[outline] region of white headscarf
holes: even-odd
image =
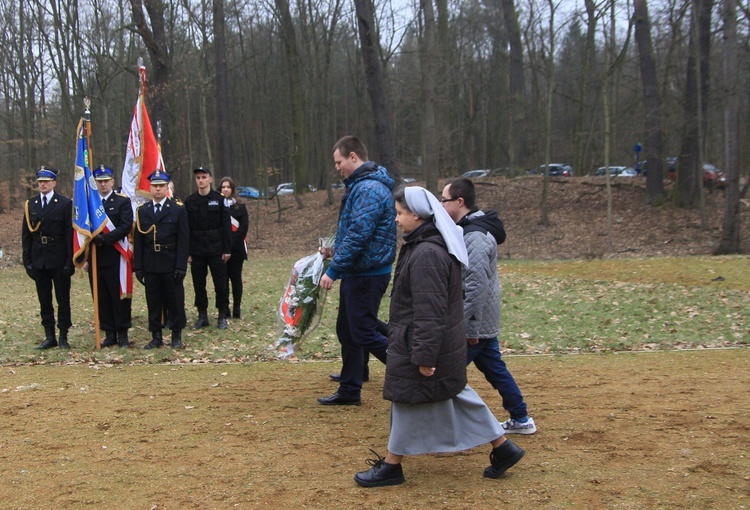
[[[448,252],[453,255],[462,263],[464,267],[468,267],[468,256],[463,237],[463,229],[454,222],[434,195],[426,189],[418,186],[411,186],[404,188],[405,200],[409,210],[421,218],[426,219],[432,216],[435,224],[447,245]]]

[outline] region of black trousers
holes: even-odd
[[[144,273],[146,301],[148,310],[148,329],[152,332],[162,330],[162,310],[167,308],[170,324],[167,326],[175,332],[185,328],[186,323],[184,286],[183,282],[177,283],[174,279],[174,272],[168,273]]]
[[[58,307],[58,315],[57,326],[62,331],[68,331],[72,325],[71,318],[71,304],[70,300],[71,280],[70,276],[64,276],[62,267],[55,269],[33,269],[37,295],[40,306],[40,313],[43,327],[54,327],[56,323],[52,295],[54,286],[54,292]]]
[[[206,287],[208,269],[210,268],[216,296],[215,303],[216,308],[223,312],[229,304],[227,281],[227,268],[220,254],[209,256],[192,256],[191,273],[195,294],[194,306],[199,310],[206,310],[208,307],[208,299]]]
[[[232,298],[233,306],[238,308],[241,304],[243,292],[242,271],[245,260],[243,257],[234,252],[233,251],[231,259],[226,263],[228,286],[231,284]]]
[[[115,266],[106,266],[97,268],[99,316],[100,329],[106,331],[123,331],[132,327],[131,311],[132,307],[132,298],[120,299],[119,267]],[[89,280],[92,287],[92,295],[93,293],[93,273],[90,269],[89,274]]]

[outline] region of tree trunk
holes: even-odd
[[[378,163],[388,169],[393,176],[400,176],[395,158],[395,152],[391,127],[391,122],[383,77],[383,73],[377,50],[378,38],[374,23],[373,6],[371,0],[354,0],[358,23],[358,28],[362,54],[365,70],[366,83],[374,119],[377,152],[375,157]]]
[[[436,98],[435,89],[437,63],[436,58],[436,26],[434,10],[431,0],[421,0],[421,9],[423,17],[423,24],[422,45],[420,53],[420,58],[422,70],[422,89],[424,106],[423,148],[424,174],[427,190],[437,190],[437,162],[438,158],[437,137],[437,131],[435,117],[435,102]]]
[[[737,4],[736,0],[723,0],[722,7],[723,29],[723,75],[725,104],[724,109],[725,129],[725,169],[726,173],[725,208],[722,237],[715,254],[741,253],[740,225],[741,219],[740,213],[739,170],[739,122],[738,118],[739,102],[737,91],[738,47],[737,40],[737,20],[736,16]]]
[[[216,109],[217,120],[216,131],[216,146],[218,153],[217,161],[219,168],[217,174],[233,176],[232,159],[232,152],[227,75],[226,43],[225,34],[224,0],[213,0],[213,14],[214,44],[216,61],[215,65]]]
[[[304,115],[304,101],[300,73],[299,53],[297,45],[294,23],[290,11],[288,0],[274,0],[279,16],[280,26],[287,58],[287,67],[289,74],[289,89],[292,114],[292,123],[293,153],[295,184],[295,194],[307,192],[308,172],[305,154],[306,143]],[[298,200],[297,205],[301,208],[302,203]]]
[[[511,126],[509,145],[510,155],[510,165],[513,170],[521,167],[526,158],[525,117],[524,101],[526,96],[523,55],[523,46],[518,18],[513,0],[501,0],[506,31],[510,48],[510,67],[509,71],[510,91],[510,104]]]
[[[167,168],[171,168],[170,138],[169,134],[172,123],[171,110],[169,102],[171,95],[171,57],[168,50],[166,24],[164,15],[166,7],[162,0],[130,0],[135,27],[135,31],[139,34],[147,48],[153,69],[149,74],[150,80],[148,89],[150,117],[153,123],[162,120],[162,154]],[[147,22],[144,12],[144,5],[149,17]]]
[[[646,203],[657,205],[661,203],[664,197],[663,168],[662,123],[661,102],[659,95],[657,72],[651,36],[651,24],[646,0],[635,0],[635,35],[638,48],[645,109],[645,125],[646,131],[644,159],[648,162],[646,182]]]

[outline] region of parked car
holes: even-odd
[[[703,186],[710,190],[719,189],[726,189],[726,176],[724,172],[713,165],[709,163],[704,163],[703,168]]]
[[[570,177],[574,175],[574,171],[571,165],[564,164],[549,164],[549,176],[561,176]],[[545,170],[545,165],[541,165],[528,172],[534,174],[544,174]]]
[[[416,182],[416,179],[411,177],[403,177],[402,179],[403,183],[412,183]]]
[[[621,166],[609,166],[609,175],[613,177],[634,177],[638,175],[635,169],[631,167]],[[602,176],[606,175],[606,167],[600,167],[596,170],[594,175],[598,176]]]
[[[332,190],[342,189],[346,186],[340,181],[332,182],[330,186]]]
[[[236,190],[238,196],[245,198],[255,199],[259,199],[261,196],[260,191],[256,188],[252,186],[237,186]]]
[[[491,174],[491,170],[487,169],[480,169],[478,170],[474,170],[468,171],[462,174],[462,177],[468,178],[470,178],[468,179],[485,177]]]
[[[294,194],[295,188],[294,183],[284,183],[277,185],[274,191],[275,195],[283,196],[290,195]]]

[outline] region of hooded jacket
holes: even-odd
[[[389,319],[389,343],[383,397],[394,402],[413,404],[440,402],[452,398],[463,390],[467,383],[466,372],[466,344],[461,283],[461,263],[448,253],[444,240],[435,226],[429,221],[404,237],[394,277]],[[435,373],[428,378],[419,373],[420,366],[435,367]]]
[[[497,246],[505,241],[506,235],[503,224],[495,210],[485,212],[478,210],[468,214],[457,224],[464,229],[464,238],[469,259],[468,269],[464,269],[463,276],[464,302],[464,316],[466,323],[466,337],[484,339],[497,337],[500,333],[501,313],[501,289],[497,269]]]
[[[335,242],[334,254],[326,274],[334,280],[351,276],[370,276],[390,274],[396,253],[396,239],[395,206],[391,190],[395,183],[386,169],[368,161],[362,165],[345,180],[346,190],[341,199],[339,219]]]

